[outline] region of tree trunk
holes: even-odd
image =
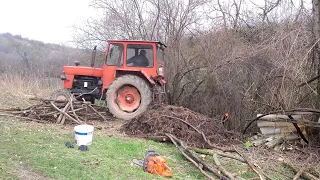
[[[315,42],[317,42],[315,46],[315,62],[317,65],[317,76],[319,76],[320,74],[320,55],[319,50],[320,30],[320,4],[319,0],[312,0],[313,9],[314,25],[313,31],[315,39]],[[317,145],[320,141],[320,135],[319,131],[315,130],[313,129],[315,128],[310,128],[310,132],[312,135],[312,137],[309,137],[314,139],[310,141],[313,142],[312,146],[313,145]],[[320,109],[320,78],[318,78],[317,85],[317,99],[316,97],[315,107],[318,109]],[[314,144],[314,142],[318,142],[315,144]],[[317,120],[319,117],[318,115]]]

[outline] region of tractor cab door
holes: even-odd
[[[105,59],[105,63],[103,67],[103,88],[107,88],[114,80],[115,79],[115,75],[116,69],[123,66],[124,58],[124,45],[121,43],[110,43],[107,49]]]

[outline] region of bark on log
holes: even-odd
[[[272,148],[279,144],[281,144],[284,140],[284,138],[282,137],[278,137],[280,138],[277,138],[269,142],[265,143],[265,144],[268,148]]]
[[[214,153],[213,156],[214,163],[215,163],[220,171],[228,177],[229,177],[230,180],[235,180],[235,179],[232,174],[225,169],[221,164],[218,159],[218,157],[217,153]]]
[[[192,148],[190,149],[198,153],[202,154],[209,155],[213,156],[214,154],[215,153],[216,153],[221,156],[233,159],[240,161],[244,163],[246,163],[246,162],[242,157],[238,157],[230,154],[225,153],[212,150],[208,149],[207,149]]]

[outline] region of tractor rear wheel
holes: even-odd
[[[138,116],[147,110],[148,106],[151,104],[152,98],[151,94],[151,90],[149,86],[146,81],[145,81],[139,77],[131,75],[125,75],[116,79],[109,87],[107,91],[107,97],[106,95],[107,104],[109,111],[116,117],[120,119],[126,120],[130,120]]]
[[[65,89],[60,89],[58,90],[51,95],[50,99],[54,100],[67,101],[68,101],[71,96],[71,94],[69,90]]]

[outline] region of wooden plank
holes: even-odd
[[[258,120],[257,123],[258,127],[283,127],[290,126],[294,127],[292,123],[290,122],[274,122],[268,121]]]
[[[282,119],[289,119],[287,120],[291,119],[286,115],[270,114],[271,115],[266,115],[266,116],[259,118],[262,120],[275,120],[275,122],[278,118],[278,120],[280,119],[284,120]],[[302,117],[301,115],[292,115],[292,116],[295,120],[299,120],[303,118]],[[257,114],[257,118],[258,117],[262,115],[264,114]]]
[[[261,133],[264,135],[273,135],[280,134],[281,130],[280,132],[280,128],[272,128],[269,127],[265,128],[260,128]]]

